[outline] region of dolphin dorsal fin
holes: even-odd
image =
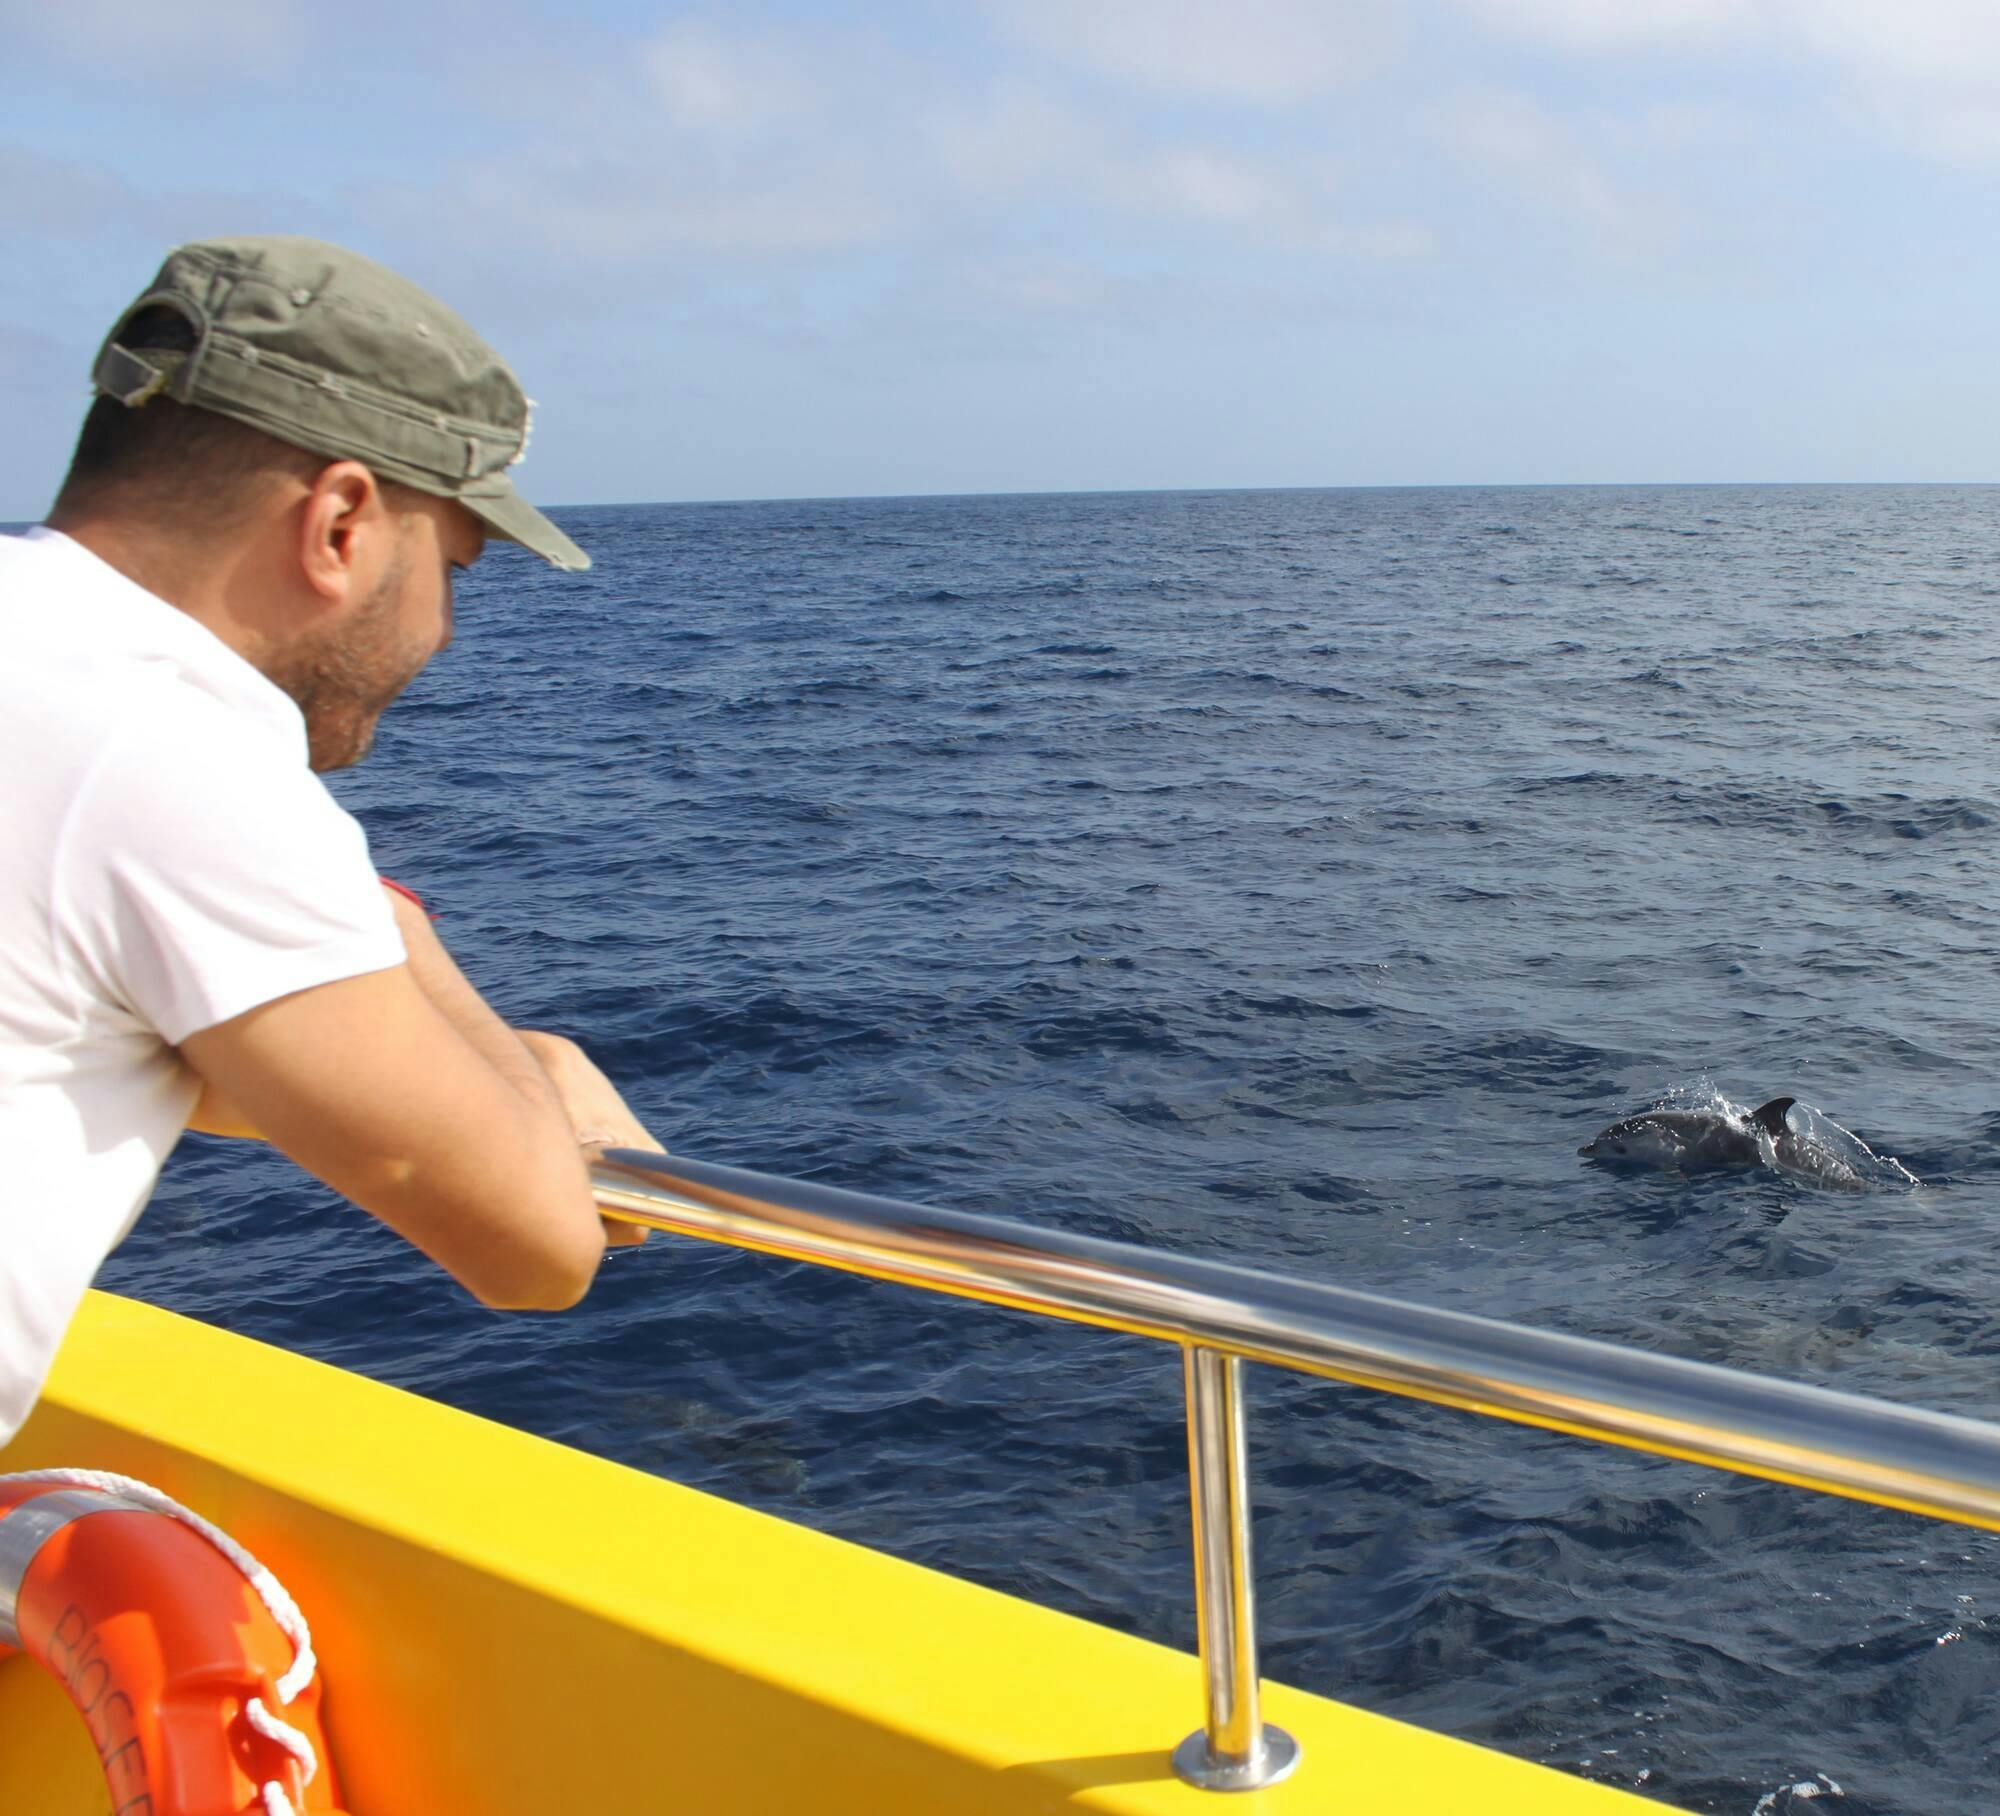
[[[1796,1101],[1794,1097],[1781,1097],[1769,1101],[1752,1112],[1750,1120],[1776,1140],[1786,1132],[1786,1114]]]

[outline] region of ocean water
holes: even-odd
[[[461,962],[510,1018],[580,1037],[669,1146],[688,1155],[1213,1256],[1977,1416],[2000,1412],[2000,491],[1968,487],[1344,491],[965,498],[590,509],[564,514],[599,566],[573,580],[499,550],[461,587],[458,641],[389,716],[371,762],[338,781],[387,870],[427,893]],[[1991,1809],[2000,1757],[2000,1542],[1989,1536],[1254,1369],[1251,1448],[1268,1673],[1702,1812],[1943,1816]],[[1193,1639],[1179,1358],[1167,1348],[663,1238],[611,1260],[586,1306],[560,1318],[489,1315],[367,1220],[264,1153],[190,1137],[104,1283],[975,1580],[1188,1648]],[[1592,1168],[1575,1150],[1605,1123],[1663,1098],[1750,1105],[1783,1093],[1808,1101],[1924,1182],[1852,1192],[1767,1169],[1686,1176]]]

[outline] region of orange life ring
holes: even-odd
[[[201,1535],[176,1519],[100,1488],[0,1479],[0,1658],[21,1649],[56,1677],[84,1720],[104,1772],[114,1816],[267,1816],[277,1810],[336,1812],[340,1802],[320,1717],[317,1680],[283,1703],[277,1685],[295,1661],[293,1644],[240,1570]],[[318,1762],[311,1779],[292,1751],[257,1725],[253,1701],[308,1740]]]

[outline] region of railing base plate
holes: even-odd
[[[1292,1774],[1302,1756],[1297,1742],[1281,1728],[1267,1723],[1262,1730],[1262,1746],[1256,1758],[1234,1763],[1212,1759],[1205,1729],[1198,1729],[1186,1737],[1174,1751],[1172,1762],[1178,1777],[1198,1788],[1217,1791],[1248,1791],[1270,1786]]]

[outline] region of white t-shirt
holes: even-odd
[[[26,1417],[74,1310],[101,1261],[133,1225],[198,1099],[198,1083],[175,1049],[188,1035],[296,990],[403,963],[405,951],[370,861],[364,833],[309,769],[304,719],[293,701],[202,626],[59,533],[0,536],[0,1445]]]

